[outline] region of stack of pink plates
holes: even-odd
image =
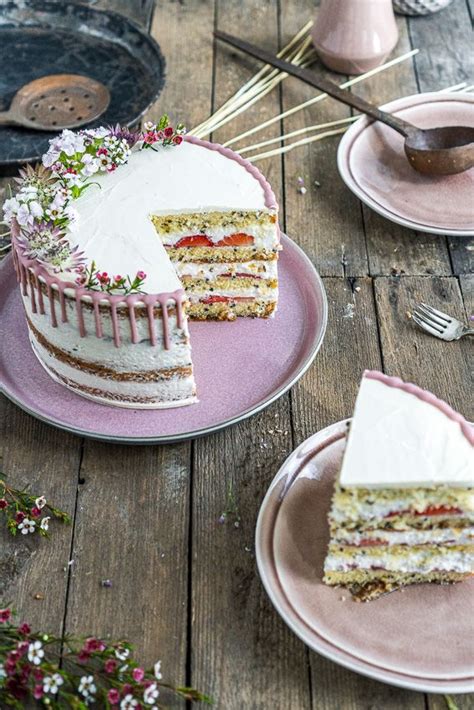
[[[361,674],[392,684],[421,691],[443,693],[465,693],[474,691],[473,662],[474,617],[473,610],[473,585],[470,580],[454,585],[414,585],[365,603],[356,603],[346,589],[325,586],[322,581],[323,567],[329,536],[327,517],[335,479],[342,459],[347,422],[340,422],[312,436],[291,454],[272,483],[260,511],[256,535],[257,562],[263,583],[275,607],[290,628],[312,649],[334,661]]]
[[[438,177],[420,175],[410,166],[404,152],[402,136],[382,123],[363,117],[350,128],[341,140],[338,151],[338,166],[341,177],[354,194],[375,211],[392,221],[417,231],[456,236],[474,236],[474,168],[457,175]],[[474,126],[474,94],[427,93],[402,98],[385,105],[384,109],[422,128],[452,125]]]

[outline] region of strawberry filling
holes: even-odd
[[[237,278],[261,279],[262,277],[258,275],[249,274],[245,273],[240,273],[238,272],[234,274],[228,273],[224,273],[220,275],[223,277],[230,277],[234,276]]]
[[[359,542],[358,547],[379,546],[387,545],[388,544],[386,541],[378,539],[364,539]]]
[[[192,235],[181,238],[174,246],[178,248],[185,247],[212,247],[235,246],[248,246],[254,244],[254,238],[251,236],[244,233],[235,233],[225,237],[219,241],[214,243],[210,238],[205,235]]]

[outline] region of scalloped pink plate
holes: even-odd
[[[20,407],[34,416],[57,427],[83,436],[129,443],[162,443],[181,440],[207,434],[237,422],[261,410],[287,391],[303,374],[313,361],[323,340],[327,321],[327,302],[323,285],[311,262],[300,248],[286,236],[282,235],[283,250],[279,261],[280,297],[278,311],[273,319],[238,319],[235,323],[217,322],[193,322],[190,326],[199,403],[185,407],[161,410],[137,410],[105,406],[81,397],[53,381],[43,369],[32,352],[28,339],[26,323],[11,258],[7,258],[0,266],[0,390]]]
[[[347,590],[325,586],[322,581],[323,567],[329,536],[327,517],[335,478],[342,460],[347,420],[326,428],[303,442],[284,463],[271,485],[260,510],[256,533],[256,550],[259,573],[272,602],[286,623],[310,648],[345,667],[380,681],[420,691],[442,693],[465,693],[474,691],[473,664],[474,641],[473,580],[454,585],[414,585],[367,603],[355,603]]]
[[[411,167],[404,153],[402,136],[384,124],[362,117],[346,133],[339,144],[337,160],[341,177],[352,192],[375,211],[392,221],[417,231],[456,236],[474,236],[474,168],[457,175],[437,177],[420,175]],[[387,104],[382,108],[420,127],[434,127],[446,125],[461,125],[474,126],[474,96],[469,94],[443,93],[427,93],[404,97]]]

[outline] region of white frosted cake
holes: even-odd
[[[367,371],[363,376],[348,437],[341,470],[336,486],[329,517],[331,537],[325,564],[325,583],[349,587],[362,598],[369,598],[403,585],[424,582],[459,582],[474,572],[474,428],[460,415],[429,392],[378,372]]]
[[[158,125],[147,124],[138,135],[121,128],[66,131],[53,140],[40,168],[23,170],[18,193],[4,204],[5,217],[12,227],[14,261],[21,288],[33,351],[51,376],[78,393],[101,402],[123,406],[156,408],[189,404],[197,401],[187,318],[232,320],[239,316],[270,317],[277,306],[277,264],[279,241],[276,200],[269,185],[255,167],[228,149],[183,135],[183,127],[172,128],[164,116]]]

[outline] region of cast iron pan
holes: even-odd
[[[130,126],[135,124],[157,98],[163,88],[165,75],[165,62],[157,43],[129,19],[114,12],[97,10],[71,1],[23,0],[0,1],[0,111],[8,108],[13,96],[21,86],[44,75],[65,73],[86,75],[105,84],[110,91],[111,99],[108,109],[93,125],[119,124]],[[5,170],[27,162],[36,162],[47,149],[49,141],[55,134],[12,127],[0,127],[0,167]]]

